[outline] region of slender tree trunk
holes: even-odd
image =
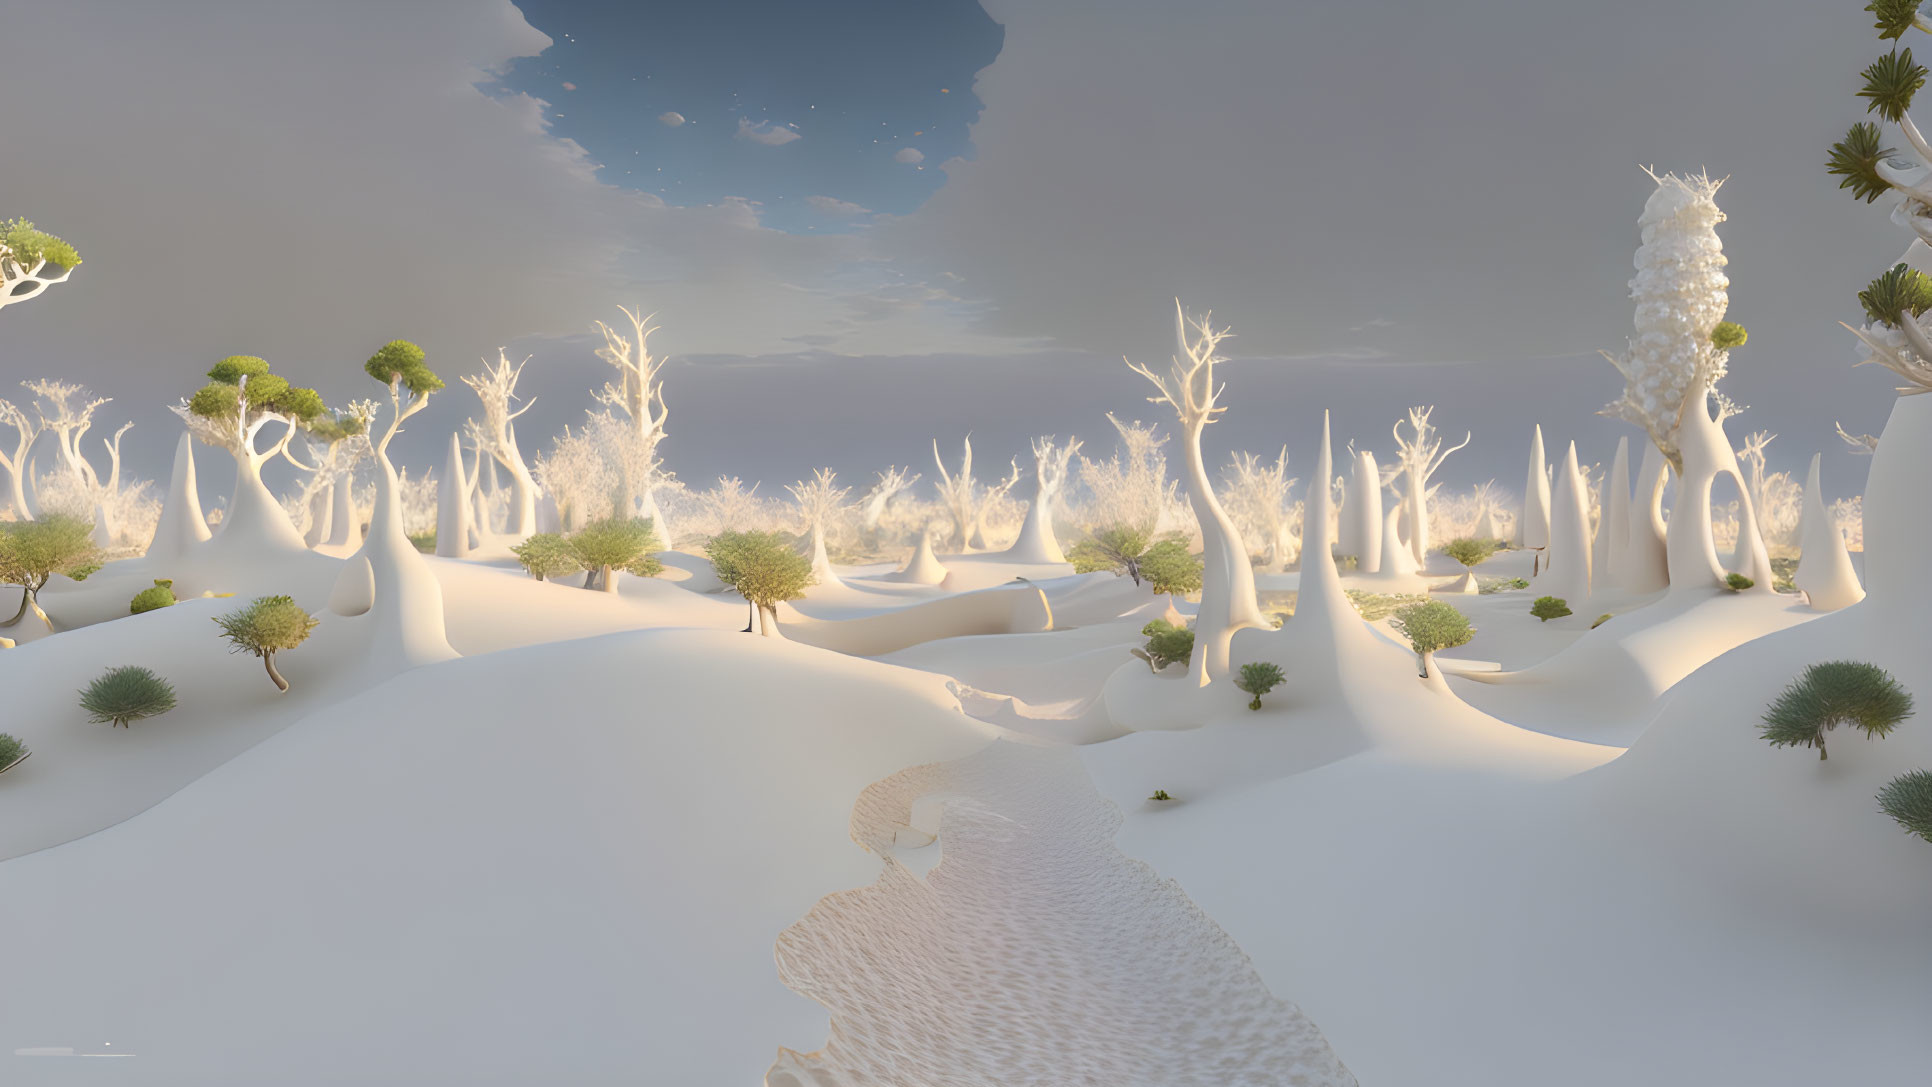
[[[18,521],[31,521],[36,519],[29,504],[23,482],[28,466],[24,458],[19,468],[9,472],[12,508]]]
[[[598,571],[595,569],[590,569],[585,571],[585,578],[582,587],[587,590],[594,586]]]
[[[611,566],[607,564],[601,567],[600,577],[602,590],[607,593],[615,593],[617,584],[616,580],[618,571]]]
[[[273,653],[265,653],[262,658],[268,675],[280,691],[285,693],[289,688],[289,684],[276,668]]]
[[[777,628],[777,620],[775,605],[758,608],[760,635],[766,637],[773,636]]]
[[[743,632],[750,633],[754,630],[756,623],[756,606],[747,597],[748,611],[748,622],[746,627]]]

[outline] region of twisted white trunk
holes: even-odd
[[[1230,642],[1234,631],[1247,627],[1266,627],[1270,625],[1261,613],[1246,548],[1237,529],[1215,496],[1205,466],[1201,443],[1204,419],[1191,422],[1184,429],[1184,445],[1190,502],[1201,530],[1204,568],[1202,594],[1195,625],[1195,649],[1189,669],[1190,680],[1202,687],[1227,673]]]
[[[1706,388],[1696,385],[1686,396],[1675,434],[1682,470],[1672,507],[1666,540],[1669,578],[1672,591],[1722,587],[1726,574],[1716,550],[1712,528],[1712,488],[1719,474],[1730,474],[1740,493],[1738,552],[1740,572],[1754,580],[1757,591],[1772,592],[1773,577],[1768,556],[1736,456],[1720,422],[1710,414]]]
[[[1636,491],[1629,515],[1628,532],[1622,555],[1621,572],[1614,575],[1623,591],[1638,594],[1657,592],[1668,587],[1669,583],[1665,521],[1663,515],[1663,498],[1669,470],[1668,461],[1654,444],[1647,442],[1639,469]]]
[[[345,473],[331,484],[332,510],[330,517],[330,531],[326,541],[330,547],[341,547],[360,542],[360,520],[353,495],[354,486],[353,473]]]

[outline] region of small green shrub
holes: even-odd
[[[1876,798],[1882,811],[1893,818],[1903,829],[1927,841],[1932,843],[1932,771],[1918,770],[1897,777],[1881,789]],[[0,754],[0,765],[5,763],[5,756]]]
[[[1146,579],[1156,594],[1170,594],[1183,595],[1201,590],[1204,568],[1203,561],[1189,552],[1185,543],[1177,538],[1168,538],[1155,543],[1141,560],[1139,565],[1141,576]]]
[[[1485,561],[1495,553],[1499,541],[1486,539],[1466,538],[1457,538],[1442,545],[1441,550],[1447,556],[1467,568],[1471,568]]]
[[[1168,801],[1173,798],[1163,789],[1156,789],[1149,799],[1155,801]]]
[[[1171,663],[1189,664],[1195,640],[1195,632],[1189,627],[1176,627],[1163,619],[1156,619],[1145,625],[1140,632],[1149,639],[1144,647],[1132,650],[1132,654],[1148,662],[1151,670],[1157,672]]]
[[[432,529],[424,532],[411,533],[406,536],[409,541],[420,553],[433,554],[436,547],[437,535],[436,530]]]
[[[1604,613],[1592,622],[1591,629],[1595,629],[1602,625],[1613,617],[1612,613]]]
[[[166,713],[176,707],[176,697],[172,686],[151,670],[138,666],[123,666],[109,669],[79,692],[79,706],[90,714],[90,721],[128,728],[132,722]]]
[[[1510,578],[1509,588],[1519,590],[1530,588],[1529,580],[1520,577]]]
[[[276,652],[296,648],[305,641],[318,622],[288,596],[259,597],[245,607],[214,619],[225,637],[232,642],[231,652],[249,652],[263,660],[267,673],[280,691],[288,691],[288,683],[276,668],[274,660]]]
[[[1533,602],[1530,614],[1543,622],[1573,614],[1564,599],[1546,595],[1538,598]]]
[[[1797,591],[1794,579],[1799,559],[1789,556],[1781,556],[1770,559],[1774,578],[1773,588],[1777,593],[1793,593]]]
[[[539,533],[530,536],[510,549],[527,573],[539,581],[565,576],[578,571],[580,567],[563,537],[554,533]]]
[[[1748,334],[1744,326],[1735,322],[1722,321],[1715,326],[1711,335],[1713,345],[1719,349],[1726,350],[1741,346],[1747,342]]]
[[[0,733],[0,774],[28,757],[29,752],[22,741],[12,735]]]
[[[1473,637],[1476,631],[1462,612],[1444,601],[1426,601],[1401,608],[1390,619],[1391,627],[1409,639],[1421,665],[1421,675],[1427,676],[1434,651],[1466,645]]]
[[[1740,592],[1754,587],[1755,583],[1754,579],[1737,572],[1731,572],[1726,575],[1725,584],[1731,592]]]
[[[1116,575],[1126,573],[1137,585],[1141,583],[1140,563],[1152,543],[1151,534],[1133,525],[1116,524],[1095,529],[1090,537],[1078,541],[1066,554],[1076,573],[1110,572]]]
[[[1841,660],[1813,664],[1774,700],[1763,715],[1761,737],[1775,747],[1791,746],[1816,747],[1822,760],[1826,759],[1825,733],[1842,724],[1864,731],[1868,739],[1884,737],[1913,712],[1913,698],[1889,673],[1869,663]]]
[[[652,519],[612,515],[589,522],[563,542],[571,559],[582,568],[591,571],[601,581],[605,591],[616,592],[616,572],[629,572],[645,576],[654,576],[663,570],[654,553],[662,547]]]
[[[1248,708],[1258,711],[1261,707],[1261,697],[1283,682],[1285,677],[1280,666],[1269,662],[1252,662],[1242,666],[1233,684],[1240,690],[1253,696]]]
[[[174,605],[178,601],[172,590],[172,579],[155,579],[153,586],[138,593],[133,597],[129,608],[130,614],[136,615]]]

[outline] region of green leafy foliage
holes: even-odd
[[[1372,622],[1392,615],[1401,608],[1413,604],[1425,602],[1428,598],[1420,594],[1377,593],[1355,589],[1345,589],[1344,593],[1364,620]]]
[[[36,594],[57,573],[80,580],[99,567],[100,554],[93,542],[93,527],[91,523],[63,514],[51,514],[38,520],[0,525],[0,583],[23,586],[30,595]]]
[[[430,554],[434,553],[437,539],[437,532],[433,528],[427,531],[406,534],[406,537],[415,549],[421,553]]]
[[[1127,573],[1137,585],[1141,582],[1140,562],[1152,543],[1152,535],[1136,527],[1127,525],[1114,525],[1098,529],[1091,536],[1076,543],[1066,554],[1076,573],[1111,572],[1116,574]]]
[[[4,772],[26,757],[29,753],[23,742],[10,734],[0,733],[0,772]]]
[[[1204,568],[1203,561],[1189,552],[1185,543],[1176,536],[1157,541],[1140,561],[1140,573],[1157,594],[1186,594],[1201,590]]]
[[[1500,542],[1495,540],[1469,538],[1456,538],[1442,545],[1441,550],[1447,556],[1467,568],[1481,564],[1494,554],[1498,548]]]
[[[79,692],[79,707],[88,712],[92,722],[127,727],[133,722],[160,715],[176,708],[176,696],[173,687],[150,669],[138,666],[123,666],[109,669]]]
[[[583,569],[598,570],[606,567],[625,571],[663,547],[651,519],[613,516],[592,520],[563,543],[570,559]]]
[[[332,444],[364,433],[367,428],[364,420],[354,415],[346,413],[339,413],[331,415],[319,413],[309,424],[309,433],[321,440]]]
[[[1450,604],[1433,600],[1406,606],[1396,611],[1389,621],[1391,627],[1409,639],[1413,650],[1420,656],[1467,644],[1477,632],[1464,614]]]
[[[1883,145],[1877,126],[1870,122],[1860,122],[1853,125],[1844,139],[1833,145],[1828,160],[1828,173],[1841,178],[1839,188],[1851,190],[1854,196],[1869,203],[1890,190],[1890,186],[1878,172],[1878,165],[1895,154],[1895,149]]]
[[[1729,321],[1721,321],[1714,327],[1711,336],[1713,345],[1718,349],[1727,350],[1742,346],[1748,341],[1748,332],[1740,323]]]
[[[1827,757],[1824,734],[1842,724],[1864,731],[1868,738],[1884,737],[1913,712],[1913,698],[1888,672],[1869,663],[1843,660],[1813,664],[1775,699],[1763,714],[1761,737],[1775,747],[1792,746],[1817,747],[1821,761]]]
[[[1190,662],[1195,640],[1195,631],[1185,626],[1177,627],[1163,619],[1156,619],[1145,625],[1140,633],[1148,639],[1143,648],[1132,650],[1133,654],[1148,662],[1152,670],[1158,672],[1169,664],[1179,663],[1185,666]]]
[[[1870,283],[1866,289],[1857,295],[1868,321],[1898,327],[1907,312],[1916,317],[1932,308],[1932,277],[1899,263]]]
[[[1252,662],[1242,666],[1234,680],[1234,685],[1240,690],[1252,696],[1248,708],[1258,711],[1261,707],[1261,697],[1283,682],[1285,677],[1279,665],[1269,662]]]
[[[306,422],[325,415],[326,407],[319,393],[312,389],[294,387],[284,378],[271,372],[269,363],[260,357],[237,355],[221,359],[208,373],[210,382],[189,399],[189,410],[200,417],[217,419],[234,417],[244,396],[253,410],[276,412]]]
[[[1154,801],[1169,801],[1173,798],[1163,789],[1156,789],[1148,799]]]
[[[443,388],[445,383],[425,365],[425,354],[420,347],[406,340],[393,340],[386,344],[367,360],[364,369],[369,375],[385,385],[399,384],[420,397]]]
[[[233,419],[238,412],[241,398],[241,390],[232,384],[211,383],[202,387],[189,399],[188,406],[192,413],[203,418],[218,419]]]
[[[207,375],[210,380],[217,383],[232,386],[239,386],[244,378],[252,378],[269,374],[271,365],[264,359],[256,356],[235,355],[227,357],[219,361],[209,370]]]
[[[1911,49],[1894,50],[1863,70],[1864,86],[1857,94],[1868,99],[1868,112],[1875,112],[1888,122],[1898,123],[1910,108],[1914,96],[1925,84],[1928,69],[1914,62]]]
[[[1573,614],[1565,599],[1547,595],[1538,598],[1533,602],[1530,614],[1543,622]]]
[[[299,647],[319,623],[287,595],[259,597],[245,607],[214,619],[225,637],[231,641],[235,652],[249,652],[258,656]]]
[[[1932,771],[1916,770],[1899,776],[1883,787],[1876,797],[1882,811],[1893,818],[1902,829],[1932,843]],[[6,763],[4,753],[0,753],[0,766]]]
[[[1881,40],[1897,40],[1913,27],[1921,0],[1871,0],[1864,9],[1875,16],[1875,26]]]
[[[787,536],[777,532],[722,532],[707,541],[706,553],[718,578],[760,609],[770,609],[780,602],[801,598],[814,580],[810,561],[796,550]]]
[[[50,264],[69,269],[79,266],[81,260],[73,246],[56,236],[37,229],[31,221],[17,218],[0,222],[0,243],[16,262],[30,266],[44,259]]]
[[[1725,583],[1727,588],[1733,592],[1741,592],[1755,586],[1755,580],[1738,572],[1731,572],[1726,574]]]
[[[582,569],[562,536],[552,533],[537,533],[510,548],[518,561],[533,578],[540,581],[564,576]]]
[[[1603,613],[1592,622],[1590,630],[1601,626],[1613,617],[1613,613]]]
[[[155,579],[153,586],[140,591],[132,598],[129,609],[130,613],[136,615],[174,605],[178,601],[172,590],[172,579]]]

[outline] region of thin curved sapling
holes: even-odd
[[[1269,662],[1251,662],[1243,665],[1234,681],[1235,686],[1240,690],[1251,695],[1249,709],[1257,711],[1262,708],[1261,697],[1284,681],[1284,674],[1279,665]]]
[[[1437,651],[1466,645],[1477,631],[1461,611],[1443,601],[1428,601],[1399,608],[1389,619],[1390,626],[1410,640],[1413,651],[1417,654],[1420,676],[1425,679],[1437,677],[1433,654]]]
[[[1868,739],[1883,738],[1913,713],[1913,697],[1887,671],[1866,662],[1839,660],[1813,664],[1769,705],[1763,715],[1761,737],[1775,747],[1791,746],[1816,747],[1821,761],[1826,759],[1825,733],[1843,724],[1863,731]]]
[[[177,703],[175,691],[169,683],[148,668],[137,666],[122,666],[108,669],[79,693],[79,706],[88,712],[92,723],[105,723],[126,728],[133,722],[164,714],[175,708]]]
[[[35,298],[53,285],[66,281],[81,261],[74,247],[58,237],[40,230],[29,220],[17,218],[0,222],[0,308]]]
[[[761,635],[770,636],[777,630],[777,603],[803,598],[805,589],[814,583],[810,562],[796,552],[790,541],[781,532],[720,532],[707,543],[706,552],[720,581],[739,592],[756,612]]]
[[[37,521],[0,525],[0,583],[21,586],[22,596],[18,610],[11,618],[0,622],[0,628],[15,626],[30,609],[46,626],[50,634],[58,629],[39,601],[38,594],[56,573],[80,581],[100,567],[101,554],[93,541],[93,525],[68,515],[54,514]]]
[[[319,622],[287,596],[267,596],[258,598],[242,609],[214,618],[222,633],[232,644],[231,652],[249,652],[261,659],[270,678],[281,692],[286,692],[290,685],[275,666],[276,653],[300,647]]]

